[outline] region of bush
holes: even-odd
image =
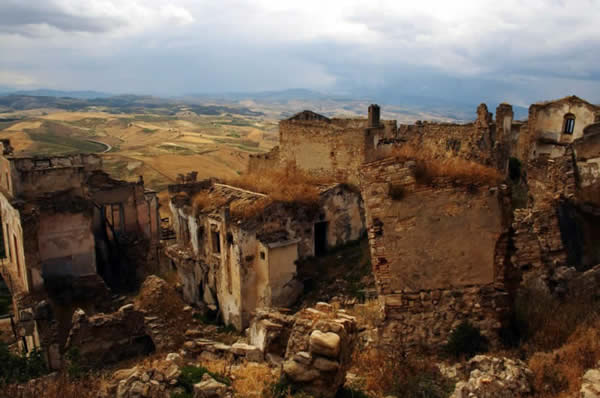
[[[0,384],[4,384],[16,382],[22,383],[49,373],[46,364],[41,352],[38,350],[32,350],[27,356],[26,354],[18,355],[11,353],[6,343],[0,342]]]
[[[369,396],[363,391],[358,389],[346,387],[342,387],[337,393],[335,397],[336,398],[369,398]]]
[[[185,366],[181,368],[181,373],[178,379],[177,385],[184,388],[187,393],[193,393],[193,386],[201,381],[204,374],[208,374],[217,381],[226,385],[231,386],[232,380],[225,376],[220,374],[211,372],[204,367],[190,366]]]
[[[408,375],[408,377],[398,380],[393,392],[395,395],[408,398],[442,398],[449,397],[454,389],[454,383],[442,376],[437,369],[430,368]]]
[[[71,347],[67,352],[65,356],[69,363],[67,369],[69,377],[76,379],[81,378],[88,369],[84,368],[81,364],[81,357],[79,349],[76,347]]]
[[[479,329],[475,327],[467,321],[460,324],[450,335],[447,344],[443,347],[443,351],[448,355],[455,358],[464,357],[468,359],[479,353],[487,352],[488,348],[488,339],[482,335]]]

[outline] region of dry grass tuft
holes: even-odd
[[[570,397],[575,395],[581,386],[581,378],[587,369],[595,367],[600,358],[600,319],[597,315],[593,319],[580,325],[561,348],[549,353],[545,352],[536,353],[529,359],[529,366],[534,373],[534,387],[536,391],[536,396],[547,398],[554,397]]]
[[[228,199],[222,196],[212,194],[208,191],[200,191],[193,196],[192,203],[192,207],[193,213],[196,217],[200,212],[215,210],[226,203],[227,203]]]
[[[383,315],[380,304],[378,299],[367,299],[364,303],[355,305],[347,310],[349,314],[357,318],[357,323],[361,325],[365,325],[368,327],[377,327],[381,323]]]
[[[311,204],[319,201],[319,194],[318,185],[333,182],[328,179],[315,177],[296,169],[291,168],[287,168],[282,170],[266,170],[259,173],[252,173],[243,175],[233,179],[227,180],[227,184],[268,195],[273,201],[307,203]]]
[[[34,381],[31,385],[35,385],[37,389],[41,391],[43,397],[48,398],[94,398],[98,397],[100,392],[106,389],[106,382],[101,376],[93,375],[78,379],[71,379],[66,374],[62,373],[53,378],[45,378]],[[22,385],[14,384],[0,387],[0,396],[13,397],[17,397],[21,396],[19,390]]]
[[[271,198],[267,197],[263,197],[252,202],[244,201],[236,201],[231,204],[230,209],[230,213],[233,218],[238,218],[247,219],[255,216],[258,214],[273,202]]]
[[[404,145],[395,150],[393,154],[399,158],[407,160],[414,160],[417,162],[416,175],[417,181],[425,186],[432,183],[435,178],[450,178],[454,180],[459,180],[465,184],[478,184],[495,185],[500,183],[504,178],[497,169],[458,157],[442,159],[436,157],[432,154],[422,150],[418,150],[410,145]]]
[[[350,371],[360,376],[362,380],[356,385],[348,386],[354,389],[362,390],[370,396],[377,397],[384,397],[390,395],[408,398],[428,397],[435,398],[448,397],[453,390],[454,383],[442,376],[433,359],[423,356],[414,356],[410,357],[403,351],[392,349],[381,350],[373,347],[368,349],[355,350],[353,358],[354,367]]]
[[[229,362],[225,360],[213,360],[209,361],[203,361],[200,365],[212,372],[227,376],[233,380],[232,386],[236,396],[245,398],[256,397],[262,397],[269,398],[269,387],[279,379],[279,372],[274,372],[267,364],[261,363],[253,363],[245,362],[238,366],[234,366]]]

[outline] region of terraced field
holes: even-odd
[[[255,116],[248,116],[226,113],[219,115],[198,115],[190,111],[182,112],[172,116],[148,114],[117,114],[99,111],[74,111],[47,110],[40,115],[30,111],[6,115],[0,114],[0,138],[10,138],[17,155],[57,155],[81,152],[88,153],[102,153],[106,169],[117,178],[133,180],[143,175],[147,186],[160,191],[175,180],[177,174],[197,170],[200,178],[211,177],[231,177],[245,171],[249,153],[269,151],[277,142],[277,121]]]

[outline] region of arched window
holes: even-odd
[[[563,133],[566,134],[573,134],[574,130],[575,121],[575,117],[574,115],[569,113],[565,115],[564,120],[564,124]]]

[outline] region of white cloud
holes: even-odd
[[[575,88],[600,80],[600,26],[597,22],[600,0],[504,0],[457,0],[381,1],[369,2],[354,0],[306,0],[302,2],[277,0],[0,0],[0,51],[12,51],[10,59],[0,59],[0,70],[18,70],[23,67],[43,81],[49,77],[62,83],[77,74],[81,81],[97,81],[105,69],[114,75],[104,78],[115,87],[127,89],[130,81],[147,82],[148,91],[189,86],[189,80],[197,83],[190,91],[207,89],[240,90],[265,85],[282,88],[306,85],[317,88],[337,87],[341,84],[385,87],[406,80],[423,79],[422,87],[435,87],[426,73],[435,73],[459,79],[482,79],[482,91],[491,79],[503,87],[525,91],[547,93],[546,82],[559,82],[562,90],[572,81]],[[157,80],[154,64],[160,64],[163,75]],[[199,76],[193,74],[194,65],[205,66]]]

